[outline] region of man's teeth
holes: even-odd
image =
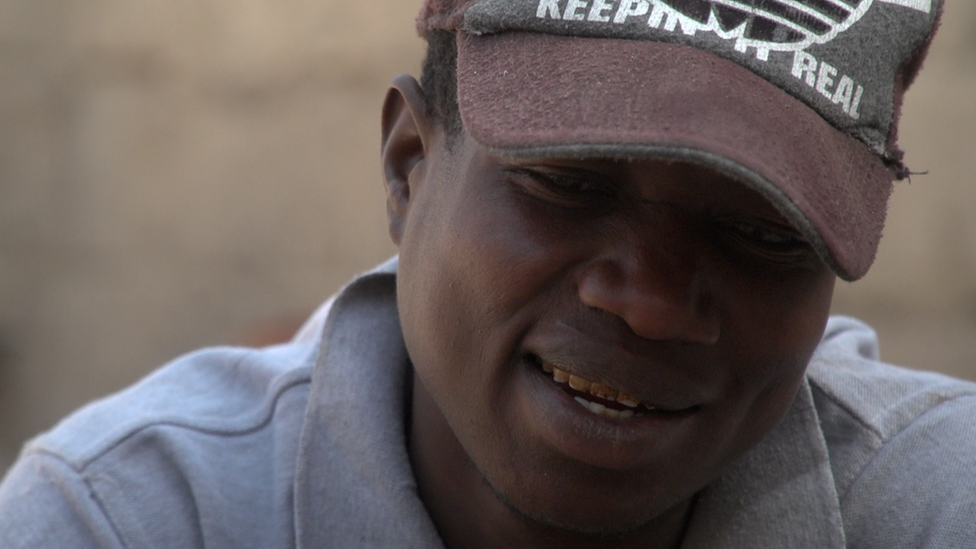
[[[573,398],[581,405],[593,413],[599,415],[616,419],[627,419],[632,418],[636,413],[632,410],[617,410],[605,407],[604,405],[586,400],[578,396]]]
[[[542,361],[542,369],[546,372],[551,374],[557,383],[568,383],[571,388],[582,393],[588,393],[598,398],[608,401],[614,401],[631,409],[623,410],[617,410],[596,402],[592,402],[579,396],[574,397],[579,404],[596,414],[616,419],[627,419],[636,415],[633,409],[642,404],[639,399],[600,383],[590,381],[559,369],[546,362]],[[645,409],[652,410],[655,408],[644,405]]]

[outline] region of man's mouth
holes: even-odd
[[[642,416],[649,412],[657,410],[652,406],[646,405],[637,398],[612,387],[571,374],[554,366],[538,357],[531,357],[541,367],[542,371],[550,375],[555,383],[572,397],[576,402],[589,411],[597,415],[617,420],[626,420]]]

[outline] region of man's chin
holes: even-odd
[[[567,505],[565,501],[560,502],[558,511],[536,503],[517,503],[482,477],[485,484],[502,504],[521,521],[533,528],[551,532],[560,532],[573,538],[583,536],[603,539],[624,537],[651,528],[661,517],[657,514],[652,514],[648,508],[636,509],[632,506],[625,512],[607,508],[596,509],[584,502],[577,506]]]

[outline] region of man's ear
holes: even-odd
[[[426,99],[416,79],[408,75],[400,75],[392,81],[383,105],[382,116],[382,162],[387,191],[387,209],[390,235],[395,244],[399,245],[412,194],[417,184],[422,181],[432,137],[432,128],[426,113]]]

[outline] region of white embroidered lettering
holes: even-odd
[[[695,36],[697,32],[698,28],[698,24],[694,22],[688,22],[685,20],[679,18],[678,22],[681,29],[683,33],[687,36]]]
[[[795,51],[792,69],[792,75],[814,89],[833,103],[840,106],[844,113],[856,120],[860,117],[858,110],[864,91],[863,86],[859,85],[849,75],[839,75],[838,70],[827,62],[819,61],[812,55],[803,51]],[[834,85],[836,76],[840,76],[836,89],[831,89]]]
[[[558,3],[558,0],[540,0],[537,10],[537,18],[544,19],[548,16],[554,19],[561,19]]]
[[[650,3],[646,0],[623,0],[619,5],[618,9],[614,17],[613,22],[619,24],[624,23],[629,16],[641,16],[647,13],[650,9]]]
[[[854,81],[849,77],[844,75],[839,82],[837,87],[831,99],[833,103],[841,105],[845,113],[850,114],[855,85]]]
[[[832,97],[832,92],[826,89],[834,84],[833,78],[837,73],[837,69],[825,62],[821,62],[817,80],[816,90],[830,100]]]
[[[926,13],[930,13],[932,6],[932,0],[879,0],[879,1],[890,4],[898,5],[917,10]]]
[[[584,18],[584,13],[580,12],[580,8],[585,8],[587,5],[587,0],[569,0],[562,18],[565,20],[578,20],[582,21]]]
[[[859,106],[864,90],[863,86],[859,85],[856,92],[855,96],[852,102],[850,110],[848,114],[856,120],[859,119],[859,114],[858,110]]]
[[[668,13],[664,25],[664,29],[669,32],[673,32],[676,30],[679,16],[675,13]]]
[[[804,51],[795,51],[792,72],[793,76],[806,82],[809,86],[813,87],[816,83],[816,73],[818,62],[814,56]]]
[[[610,19],[609,15],[605,14],[605,13],[613,8],[613,5],[605,0],[593,0],[593,3],[588,13],[587,18],[588,21],[603,22],[608,22]]]
[[[654,28],[659,28],[661,24],[666,13],[665,8],[662,4],[656,3],[655,2],[654,7],[648,20],[648,26]]]

